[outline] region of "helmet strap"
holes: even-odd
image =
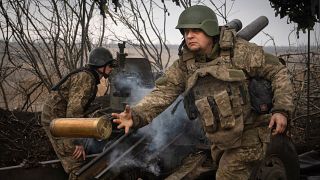
[[[102,76],[103,74],[103,76],[106,80],[109,76],[110,75],[105,73],[106,67],[107,66],[104,66]]]
[[[102,72],[101,71],[97,69],[96,71],[106,79],[109,77],[109,74],[105,73],[106,67],[105,65]]]
[[[181,56],[182,54],[182,48],[185,44],[185,39],[183,39],[183,40],[180,44],[178,50],[178,55]]]

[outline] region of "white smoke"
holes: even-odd
[[[127,97],[126,102],[129,105],[134,105],[146,95],[150,93],[151,92],[153,88],[149,88],[148,85],[145,85],[143,80],[142,80],[140,75],[136,73],[120,73],[116,75],[115,78],[114,82],[115,82],[116,89],[120,90],[120,89],[128,93],[129,95],[129,97]]]
[[[193,133],[199,133],[201,129],[199,125],[198,121],[190,121],[187,116],[183,106],[183,99],[180,95],[175,102],[157,117],[152,122],[152,123],[136,131],[134,136],[142,137],[146,137],[148,143],[144,147],[144,154],[142,155],[131,154],[123,155],[132,145],[132,143],[125,144],[125,142],[115,148],[115,150],[108,156],[110,157],[109,162],[116,162],[113,167],[120,169],[123,167],[138,167],[157,176],[161,171],[157,158],[163,158],[167,160],[182,159],[181,154],[177,153],[175,149],[172,149],[171,143],[189,144],[195,144],[197,140],[193,137]],[[141,86],[142,82],[139,78],[133,78],[131,77],[124,80],[118,78],[117,82],[121,81],[120,85],[123,87],[130,87],[130,97],[128,97],[127,102],[131,105],[136,103],[140,100],[152,90]],[[176,109],[174,113],[171,112],[175,107]],[[175,140],[181,138],[184,140],[177,141]],[[122,156],[121,160],[117,159]]]

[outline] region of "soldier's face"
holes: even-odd
[[[98,68],[97,70],[99,71],[106,76],[105,78],[109,77],[108,76],[112,71],[112,67],[110,65],[106,65],[108,66]]]
[[[103,73],[110,74],[112,71],[112,67],[109,66],[111,65],[107,65],[105,69],[105,72]]]
[[[213,45],[213,41],[212,37],[208,36],[200,29],[191,28],[187,28],[185,29],[184,30],[184,36],[186,44],[190,51],[200,53],[206,54],[210,54],[212,50]]]

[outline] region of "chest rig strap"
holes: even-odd
[[[236,31],[233,29],[226,27],[228,26],[223,26],[220,34],[220,38],[219,42],[220,48],[220,56],[228,62],[231,62],[231,60],[233,57],[233,50],[235,45],[235,41]]]

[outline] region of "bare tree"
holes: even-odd
[[[3,100],[5,109],[9,109],[9,102],[5,88],[7,86],[8,82],[7,78],[12,74],[18,69],[21,67],[17,66],[12,66],[10,62],[12,62],[10,56],[8,49],[9,51],[9,42],[12,37],[13,36],[9,34],[9,29],[8,22],[5,20],[1,19],[0,22],[0,29],[2,37],[1,36],[2,41],[0,41],[0,50],[1,48],[0,57],[0,93]],[[1,2],[0,2],[1,5],[3,3]]]
[[[266,41],[264,45],[264,46],[270,41],[272,41],[274,49],[274,52],[277,57],[278,52],[277,54],[277,50],[275,42],[274,37],[267,33],[263,31],[262,30],[263,34],[265,34],[268,38],[269,36],[269,40]]]
[[[20,1],[8,0],[0,2],[0,13],[4,20],[0,22],[2,27],[6,26],[8,28],[1,28],[3,37],[6,41],[4,57],[5,53],[9,58],[9,62],[13,68],[19,69],[19,72],[15,72],[14,75],[18,82],[13,86],[11,82],[11,88],[19,89],[18,92],[23,94],[25,103],[22,107],[26,110],[30,107],[28,103],[33,102],[38,95],[34,92],[41,93],[41,91],[36,90],[44,86],[48,91],[56,81],[68,72],[80,66],[82,49],[80,48],[81,36],[81,29],[82,15],[84,12],[86,19],[84,29],[88,30],[90,21],[94,13],[99,11],[95,7],[95,2],[87,2],[85,13],[81,8],[84,1],[80,0],[74,1],[66,1],[56,0],[46,1],[36,0]],[[21,87],[19,81],[32,77],[36,77],[33,82],[25,87]],[[90,38],[86,36],[85,46],[90,50],[91,44]],[[4,61],[1,61],[1,68],[2,66]],[[3,90],[2,94],[6,93]]]
[[[112,14],[108,7],[113,3],[116,11],[120,6],[119,1],[89,1],[77,0],[73,1],[57,0],[42,1],[40,0],[30,0],[24,1],[6,0],[0,2],[1,25],[2,35],[6,35],[3,39],[7,38],[5,52],[2,57],[3,60],[5,55],[13,69],[19,69],[19,72],[11,72],[13,80],[7,85],[21,95],[24,102],[22,108],[26,109],[30,108],[29,103],[39,96],[34,93],[41,93],[40,89],[44,86],[47,91],[51,90],[52,85],[65,74],[74,69],[80,66],[87,61],[86,54],[94,46],[93,41],[99,38],[98,45],[102,45],[105,38],[106,14],[115,22]],[[170,51],[166,44],[165,33],[165,22],[163,25],[164,28],[160,31],[157,26],[152,20],[154,17],[153,8],[157,6],[156,8],[162,7],[163,14],[166,19],[167,10],[164,3],[157,5],[154,1],[148,4],[143,2],[141,7],[145,13],[143,18],[137,6],[138,1],[129,2],[123,5],[120,13],[130,13],[131,10],[136,17],[136,21],[142,21],[142,25],[136,33],[146,31],[146,24],[149,23],[152,30],[156,34],[155,39],[151,39],[151,36],[135,36],[140,40],[135,42],[143,49],[143,53],[154,60],[155,64],[158,69],[162,69],[167,66],[170,58]],[[96,30],[90,30],[92,17],[104,15],[100,26],[100,36],[96,37]],[[167,62],[163,65],[161,59],[164,51],[169,56]],[[21,83],[22,81],[32,77],[36,77],[31,84]],[[2,74],[4,74],[3,64],[1,62],[1,77],[7,77]],[[159,44],[152,44],[156,38]],[[2,89],[3,98],[6,90]],[[5,81],[1,79],[1,86]],[[6,103],[9,100],[3,99]],[[94,31],[95,34],[89,34]]]
[[[216,14],[223,19],[225,25],[228,21],[229,23],[228,18],[228,17],[233,7],[235,1],[234,0],[230,2],[230,7],[229,4],[228,5],[227,0],[222,1],[218,1],[218,3],[217,3],[212,0],[210,0],[210,3],[215,9]]]
[[[166,29],[166,24],[168,13],[165,3],[159,3],[156,1],[131,0],[133,1],[126,1],[119,10],[119,12],[114,14],[114,17],[117,22],[125,27],[128,31],[128,33],[123,35],[119,35],[116,30],[109,28],[108,29],[113,35],[113,37],[118,41],[126,41],[136,49],[140,55],[150,60],[153,67],[158,71],[163,71],[167,67],[170,60],[171,56],[170,50],[167,44]],[[161,22],[156,22],[155,20],[156,10],[161,12],[163,21]],[[159,15],[157,12],[157,16]]]
[[[166,25],[169,14],[165,1],[157,1],[153,0],[145,1],[141,0],[121,1],[121,9],[118,1],[90,1],[76,0],[72,1],[58,0],[51,0],[47,1],[35,0],[20,1],[10,0],[0,1],[1,27],[3,38],[6,42],[2,59],[6,59],[9,64],[12,71],[5,70],[3,62],[0,64],[1,72],[1,81],[0,91],[4,97],[5,92],[5,88],[1,88],[4,83],[22,97],[23,102],[21,107],[25,110],[29,108],[31,103],[43,92],[42,87],[49,91],[53,84],[64,75],[86,62],[87,52],[91,50],[93,46],[102,45],[111,34],[118,41],[126,41],[130,44],[144,57],[148,58],[151,62],[153,67],[158,71],[164,71],[168,66],[172,56],[168,45]],[[109,26],[116,23],[125,26],[128,31],[132,36],[121,36],[116,31],[105,33]],[[195,4],[206,2],[202,0],[175,0],[169,3],[174,3],[185,8]],[[97,28],[92,26],[98,17],[102,18],[98,27],[100,33],[97,33]],[[114,2],[116,12],[112,12],[108,7]],[[34,78],[28,85],[22,81]],[[10,77],[11,81],[5,81],[2,77]],[[161,12],[161,21],[156,20]],[[108,18],[112,20],[107,26]],[[218,10],[220,6],[216,6]],[[93,23],[91,19],[95,19]],[[3,100],[7,102],[11,100]]]
[[[186,9],[186,8],[191,6],[192,4],[192,0],[179,0],[181,1],[177,0],[176,3],[178,5],[182,4],[181,5],[182,7]]]
[[[107,27],[110,32],[113,33],[113,38],[119,41],[127,41],[131,45],[138,51],[140,55],[150,60],[154,68],[158,71],[164,71],[168,66],[172,56],[170,49],[168,46],[167,37],[166,26],[170,13],[167,8],[165,1],[160,2],[152,0],[148,1],[138,0],[134,0],[130,1],[125,1],[119,11],[120,12],[113,15],[118,24],[123,25],[128,31],[123,35],[119,35],[116,30],[109,27]],[[210,0],[211,5],[213,5],[218,15],[222,17],[227,23],[227,17],[233,5],[233,0],[230,7],[227,12],[227,1],[221,2],[217,4]],[[206,2],[203,0],[177,0],[173,2],[177,5],[186,8],[196,4],[203,4]],[[162,17],[162,21],[156,21],[161,12]]]

